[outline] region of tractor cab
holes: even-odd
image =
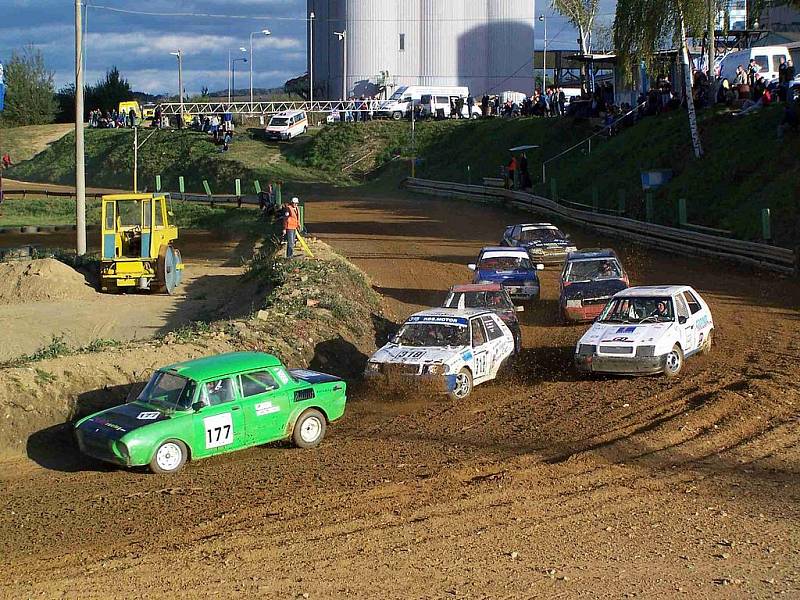
[[[172,245],[178,236],[178,228],[170,222],[173,215],[169,207],[170,199],[167,193],[151,194],[126,194],[104,195],[102,199],[102,228],[101,287],[103,291],[116,291],[121,288],[135,288],[171,294],[180,282],[184,266],[179,251]]]

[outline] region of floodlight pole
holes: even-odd
[[[83,125],[84,105],[83,39],[82,34],[82,0],[75,0],[75,122],[76,206],[76,254],[81,256],[86,254],[86,200],[85,177],[84,129]]]
[[[310,106],[311,111],[313,111],[314,92],[313,71],[313,43],[314,25],[315,13],[311,11],[309,17],[309,80],[310,90],[309,94]]]
[[[251,115],[253,112],[254,95],[253,92],[253,35],[262,34],[266,36],[271,36],[271,31],[267,29],[264,29],[258,32],[251,32],[249,36],[249,49],[250,65],[249,74],[250,82],[249,80],[250,88],[250,105]]]

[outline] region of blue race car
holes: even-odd
[[[555,226],[549,223],[528,223],[509,226],[505,230],[501,244],[504,246],[524,248],[534,262],[548,264],[558,264],[563,263],[569,253],[577,250],[576,246],[568,239],[568,235],[564,234]]]
[[[537,271],[544,268],[544,264],[533,264],[525,248],[491,247],[484,247],[479,254],[476,263],[468,265],[471,270],[475,271],[472,283],[500,283],[508,292],[512,299],[522,301],[538,300],[540,295],[540,286]]]

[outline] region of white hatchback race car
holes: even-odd
[[[708,305],[693,288],[686,286],[644,286],[628,288],[614,295],[597,320],[578,342],[575,352],[575,362],[578,370],[585,372],[613,373],[630,375],[663,373],[668,377],[676,377],[683,368],[685,358],[693,354],[710,350],[714,325]]]
[[[513,334],[499,316],[490,311],[479,309],[451,309],[442,308],[423,311],[410,316],[392,340],[380,349],[369,359],[365,373],[366,378],[388,380],[393,376],[413,378],[433,385],[435,389],[449,395],[451,399],[464,399],[471,393],[474,386],[496,378],[500,367],[514,352],[515,347]]]

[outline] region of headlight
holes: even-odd
[[[578,300],[567,300],[566,303],[566,307],[569,308],[581,308],[582,306],[582,302],[579,298]]]
[[[538,284],[538,282],[530,280],[523,282],[523,287],[536,287]]]
[[[535,254],[539,255],[544,254],[544,249],[540,248],[531,248],[530,251],[533,254]]]
[[[434,375],[442,375],[448,372],[449,369],[448,365],[440,364],[431,364],[423,366],[423,374]]]
[[[368,362],[366,370],[371,373],[376,373],[380,371],[380,364],[381,363],[369,361],[371,362]]]
[[[596,353],[597,345],[581,344],[578,346],[577,353],[579,355],[592,355]]]
[[[652,345],[648,346],[639,346],[636,350],[636,357],[653,357],[655,350],[655,346]]]

